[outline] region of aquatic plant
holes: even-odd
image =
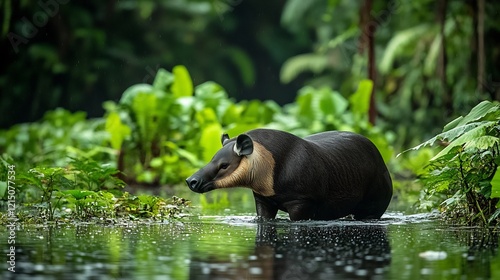
[[[409,150],[421,150],[428,146],[437,145],[443,147],[430,161],[419,178],[426,186],[424,195],[421,201],[421,206],[434,206],[438,204],[443,213],[454,222],[459,222],[471,225],[497,225],[500,214],[500,173],[497,168],[500,163],[500,103],[496,101],[483,101],[472,109],[467,115],[459,117],[447,124],[441,133],[417,146]]]
[[[88,221],[96,219],[116,219],[120,218],[131,219],[141,218],[164,219],[177,217],[189,206],[189,201],[176,197],[169,199],[146,194],[135,196],[121,190],[125,183],[117,178],[118,170],[106,164],[100,164],[90,159],[81,159],[73,158],[68,167],[36,167],[26,171],[19,170],[16,176],[16,215],[23,222],[69,221],[73,220]],[[0,157],[1,171],[11,160]],[[3,211],[0,215],[7,215]]]

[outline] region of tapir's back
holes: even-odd
[[[385,165],[379,151],[371,141],[362,135],[345,131],[330,131],[309,135],[303,139],[313,143],[327,155],[329,154],[334,158],[338,156],[346,155],[353,157],[357,156],[364,157],[375,164],[380,165],[385,169]]]
[[[328,131],[326,132],[318,133],[306,137],[303,139],[312,142],[322,147],[333,147],[341,145],[344,146],[354,146],[359,148],[363,148],[376,149],[372,142],[365,137],[361,135],[355,133],[344,131]]]

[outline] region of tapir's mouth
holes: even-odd
[[[199,193],[205,193],[214,190],[215,188],[213,184],[213,183],[210,182],[198,188],[194,189],[191,188],[192,191]]]
[[[193,192],[200,193],[205,193],[214,189],[215,189],[215,187],[212,181],[205,182],[205,181],[199,178],[195,178],[191,177],[185,180],[188,186]]]

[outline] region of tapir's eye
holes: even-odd
[[[229,163],[223,163],[220,165],[220,169],[227,169],[229,167]]]

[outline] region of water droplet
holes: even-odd
[[[345,271],[349,273],[353,272],[355,270],[353,266],[351,265],[346,265],[344,268]]]
[[[262,269],[259,267],[250,267],[249,269],[249,273],[253,275],[258,275],[262,274]]]

